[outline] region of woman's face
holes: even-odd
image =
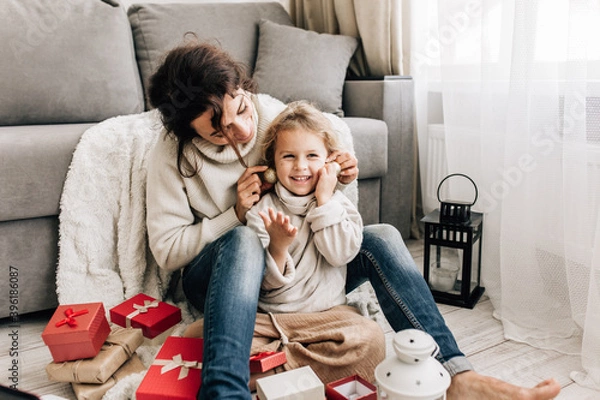
[[[239,89],[234,96],[226,95],[223,100],[223,111],[221,123],[226,132],[217,131],[212,125],[213,110],[208,110],[192,121],[190,125],[202,138],[216,145],[228,145],[230,143],[225,135],[229,135],[237,143],[241,144],[248,143],[255,136],[255,126],[253,118],[253,104],[246,92],[241,89]]]
[[[275,168],[278,180],[284,187],[295,195],[302,196],[312,193],[314,191],[318,181],[319,171],[325,164],[325,161],[328,155],[328,151],[322,137],[314,133],[300,129],[279,131],[275,145],[274,154]]]

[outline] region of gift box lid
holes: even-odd
[[[323,399],[325,391],[324,385],[309,365],[267,377],[256,380],[257,388],[257,395],[259,400],[312,400]]]
[[[377,400],[377,387],[358,375],[354,375],[326,384],[326,394],[327,400]]]
[[[112,308],[109,311],[111,321],[123,327],[128,327],[128,320],[130,326],[134,328],[139,328],[143,330],[145,336],[149,338],[153,338],[181,321],[181,310],[175,306],[155,299],[143,293],[140,293]]]
[[[105,310],[101,302],[68,305],[62,305],[58,306],[42,333],[42,338],[45,344],[49,346],[70,343],[85,342],[93,339],[97,341],[104,342],[110,331],[109,329],[100,329],[109,327],[106,319]],[[101,333],[101,338],[94,336]]]
[[[136,392],[136,399],[141,400],[195,399],[201,384],[201,374],[203,350],[203,338],[188,338],[169,336],[159,351]]]

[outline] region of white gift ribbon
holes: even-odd
[[[153,365],[162,365],[161,374],[163,374],[167,372],[177,368],[181,368],[179,373],[178,380],[185,379],[188,375],[190,368],[198,369],[202,369],[202,363],[195,361],[187,361],[183,359],[181,354],[177,354],[170,359],[158,359],[154,360]]]
[[[134,311],[126,316],[126,328],[131,328],[131,320],[141,313],[147,313],[149,310],[149,308],[159,308],[159,301],[157,300],[152,301],[148,300],[144,300],[144,304],[142,305],[137,304],[133,304]]]

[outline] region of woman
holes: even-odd
[[[226,53],[215,46],[195,43],[173,49],[150,80],[149,95],[151,104],[160,111],[165,130],[149,160],[147,188],[147,221],[150,248],[159,265],[168,270],[182,270],[182,286],[188,301],[204,314],[204,340],[203,381],[199,399],[250,398],[248,361],[260,289],[265,266],[264,250],[257,235],[246,225],[246,212],[259,200],[264,187],[259,175],[267,169],[258,165],[261,145],[267,126],[286,106],[267,95],[254,95],[254,84],[243,68]],[[554,381],[546,381],[532,389],[525,389],[477,374],[461,352],[438,310],[427,285],[418,271],[397,230],[387,225],[365,226],[360,254],[347,265],[346,292],[351,291],[368,279],[374,288],[383,311],[394,329],[419,328],[431,334],[440,346],[439,359],[453,376],[448,399],[550,399],[561,389]],[[333,153],[328,161],[334,160],[342,166],[338,182],[346,185],[358,177],[357,159],[350,153]],[[348,127],[337,118],[336,128],[342,136],[348,134]]]

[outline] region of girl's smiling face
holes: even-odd
[[[315,133],[299,129],[292,129],[278,132],[274,152],[274,162],[278,180],[285,188],[294,194],[300,196],[308,195],[314,191],[318,181],[319,174],[319,170],[325,165],[325,161],[329,153],[322,137]]]

